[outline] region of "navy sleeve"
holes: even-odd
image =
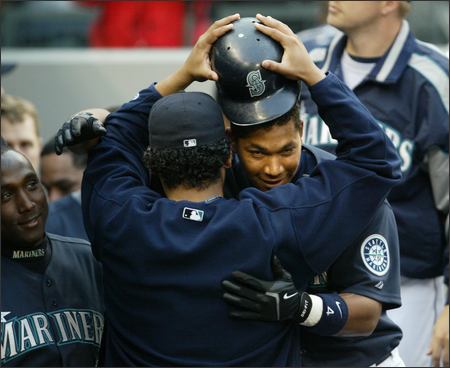
[[[401,304],[400,291],[400,260],[397,228],[393,211],[389,204],[385,201],[375,213],[375,216],[360,238],[340,256],[328,271],[328,281],[329,289],[334,291],[352,293],[365,296],[378,301],[383,304],[384,309],[398,308]]]
[[[330,73],[326,78],[311,88],[312,95],[333,136],[339,141],[336,161],[326,160],[318,165],[310,177],[303,177],[294,184],[288,184],[264,193],[252,188],[241,192],[240,199],[251,198],[258,207],[272,211],[271,222],[275,233],[279,235],[286,231],[286,221],[290,222],[295,234],[296,242],[286,242],[278,249],[277,253],[284,266],[295,276],[299,257],[306,259],[311,269],[318,274],[327,270],[335,260],[339,254],[358,239],[374,215],[373,209],[378,207],[385,198],[389,191],[400,179],[400,160],[393,145],[387,138],[372,116],[351,91]],[[282,209],[289,209],[290,218],[280,215]]]
[[[136,209],[143,208],[157,199],[161,196],[149,188],[149,173],[142,163],[143,153],[148,144],[147,119],[152,106],[161,96],[152,84],[149,88],[143,90],[132,100],[124,105],[116,112],[109,115],[107,121],[107,133],[96,147],[91,150],[87,167],[84,174],[82,188],[82,199],[83,215],[87,234],[93,244],[95,239],[95,233],[94,229],[101,216],[111,215],[115,208],[119,208],[131,199],[136,199],[139,204]],[[102,223],[106,223],[104,217]]]

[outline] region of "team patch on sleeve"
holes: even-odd
[[[388,244],[386,239],[379,234],[372,234],[363,241],[361,245],[361,256],[364,263],[368,270],[374,274],[378,276],[384,276],[388,272],[390,264],[390,260]]]

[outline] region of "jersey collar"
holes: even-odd
[[[24,250],[20,249],[12,250],[9,252],[3,252],[2,255],[3,256],[18,264],[20,264],[26,268],[34,272],[43,274],[48,266],[51,257],[52,251],[50,241],[46,235],[44,239],[36,248],[29,250]]]
[[[413,52],[415,38],[411,32],[408,22],[404,19],[400,31],[392,45],[376,64],[366,79],[375,81],[381,83],[394,83],[399,79],[407,65],[410,58]],[[343,34],[339,32],[332,40],[328,48],[325,60],[321,68],[324,72],[331,71],[342,78],[340,68],[340,60],[345,48],[347,37]]]

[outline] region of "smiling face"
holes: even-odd
[[[2,244],[8,249],[31,249],[38,245],[44,238],[45,234],[44,232],[48,211],[47,199],[44,192],[43,187],[38,178],[35,171],[29,161],[21,154],[13,150],[9,150],[1,154],[1,226]]]
[[[301,133],[292,118],[288,122],[282,125],[272,125],[271,127],[259,129],[244,138],[238,138],[234,140],[234,147],[246,171],[248,177],[254,186],[261,190],[265,191],[283,184],[290,183],[296,172],[300,163],[301,149]]]

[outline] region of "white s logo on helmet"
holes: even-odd
[[[245,86],[249,88],[250,95],[251,97],[255,97],[259,96],[263,94],[265,90],[265,83],[266,81],[262,79],[259,69],[255,71],[252,71],[248,73],[246,79],[248,84]]]

